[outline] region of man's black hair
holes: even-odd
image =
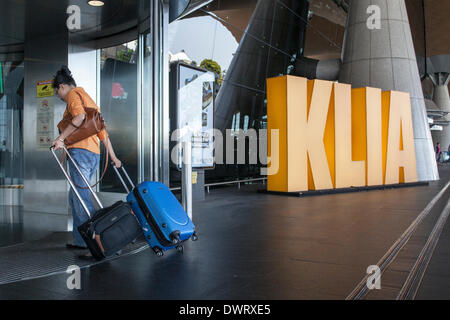
[[[57,72],[55,76],[52,84],[53,88],[59,88],[60,83],[61,84],[72,85],[76,87],[76,83],[73,77],[71,72],[68,68],[67,66],[62,66],[60,70],[58,71]]]

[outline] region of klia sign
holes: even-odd
[[[351,89],[351,85],[320,80],[309,80],[299,77],[283,76],[267,79],[267,88],[268,150],[270,159],[278,159],[270,155],[271,150],[279,150],[279,169],[276,174],[268,176],[268,191],[294,192],[299,191],[382,185],[417,182],[416,162],[410,100],[408,93],[370,88]],[[274,146],[270,134],[274,128],[279,130],[279,146]]]

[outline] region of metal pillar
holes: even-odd
[[[433,101],[434,101],[441,111],[450,112],[450,98],[449,93],[448,86],[450,79],[450,73],[436,73],[429,76],[433,83],[434,87]],[[450,126],[447,124],[443,125],[443,130],[435,135],[436,137],[435,141],[432,142],[435,144],[440,141],[441,150],[447,152],[450,144]],[[450,116],[448,113],[442,120],[446,121],[450,121]]]
[[[182,151],[183,155],[182,172],[182,203],[184,208],[191,220],[192,220],[192,148],[190,139],[187,139],[187,141],[184,141],[182,145],[183,145]]]
[[[354,88],[370,86],[380,88],[384,90],[396,90],[410,93],[416,154],[417,170],[419,181],[429,181],[439,179],[434,153],[434,149],[427,117],[422,89],[406,7],[404,0],[352,0],[350,4],[344,40],[342,55],[343,64],[340,71],[339,82],[351,83]],[[374,9],[379,8],[380,14],[380,26],[371,25],[371,19],[377,19],[373,15]]]
[[[169,100],[168,96],[169,78],[168,42],[169,6],[169,0],[161,1],[150,1],[151,19],[151,45],[153,56],[152,67],[152,103],[154,107],[153,114],[153,124],[154,128],[153,137],[153,157],[152,161],[153,167],[153,180],[162,182],[169,186]]]

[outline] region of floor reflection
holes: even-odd
[[[19,206],[0,206],[0,247],[10,246],[27,241],[30,241],[40,239],[56,231],[69,231],[72,223],[71,216],[67,215],[61,215],[27,211],[23,210],[23,207]]]

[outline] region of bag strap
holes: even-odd
[[[108,149],[105,146],[106,152],[105,167],[100,178],[94,185],[90,186],[92,188],[93,188],[99,184],[103,179],[108,167],[109,153]],[[89,187],[84,187],[78,185],[74,182],[73,182],[76,187],[82,189],[89,189]],[[63,158],[61,161],[61,162],[64,166],[64,162],[66,158],[64,154],[63,153]]]
[[[92,188],[98,185],[103,179],[108,167],[109,157],[109,152],[107,147],[105,145],[106,153],[106,157],[104,169],[100,178],[94,185],[90,186]],[[74,93],[78,94],[82,103],[83,109],[86,110],[86,107],[83,100],[81,95],[77,92]],[[89,187],[83,187],[78,185],[74,182],[73,182],[76,187],[82,189],[89,189]],[[65,156],[61,162],[64,164]],[[74,127],[76,127],[75,125]],[[64,154],[63,155],[64,157]]]

